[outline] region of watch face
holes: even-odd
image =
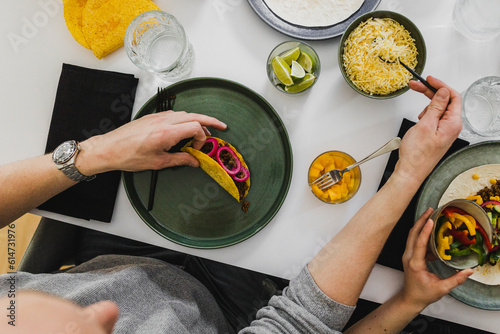
[[[68,141],[61,144],[61,145],[57,147],[53,154],[53,161],[58,164],[61,164],[66,162],[71,159],[71,158],[74,154],[76,150],[76,142],[74,141]]]

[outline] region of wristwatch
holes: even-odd
[[[73,139],[68,141],[64,142],[57,147],[52,154],[52,159],[56,165],[58,169],[62,171],[67,177],[74,181],[89,181],[94,179],[95,175],[90,176],[86,176],[81,173],[80,172],[75,165],[75,160],[78,154],[81,149],[79,143]]]

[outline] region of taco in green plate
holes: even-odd
[[[249,191],[250,187],[250,174],[249,169],[242,156],[231,144],[219,138],[209,136],[201,149],[197,150],[192,147],[193,140],[187,143],[181,150],[190,154],[198,160],[201,168],[229,193],[239,202],[245,198]]]

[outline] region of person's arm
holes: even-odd
[[[429,77],[430,83],[439,90],[432,99],[418,123],[407,132],[402,141],[399,151],[400,158],[392,175],[382,189],[369,200],[334,238],[326,245],[308,265],[311,274],[319,288],[327,295],[338,302],[349,305],[355,305],[370,273],[390,233],[419,187],[457,137],[461,129],[461,97],[458,93],[437,79]]]
[[[405,274],[405,287],[393,297],[347,330],[345,334],[366,333],[382,334],[399,333],[424,309],[430,304],[438,300],[462,283],[473,273],[473,269],[463,270],[445,280],[427,270],[426,260],[427,244],[432,231],[433,223],[429,218],[434,210],[428,209],[415,224],[408,236],[406,248],[403,258],[403,263]]]
[[[213,127],[220,130],[225,129],[226,125],[215,118],[198,114],[169,111],[146,116],[125,125],[109,133],[91,138],[80,143],[82,150],[77,156],[75,164],[81,173],[88,176],[114,170],[136,171],[150,169],[160,169],[171,166],[182,165],[199,166],[198,161],[186,152],[170,153],[166,152],[181,140],[192,136],[195,140],[194,147],[200,149],[206,139],[207,127]],[[0,166],[0,229],[25,213],[38,206],[57,194],[76,184],[57,169],[50,155],[46,155]]]
[[[405,134],[399,150],[400,158],[392,175],[382,189],[369,200],[334,238],[323,248],[297,277],[291,280],[290,286],[284,290],[282,296],[274,296],[266,307],[257,312],[257,320],[240,333],[270,333],[287,331],[337,333],[344,327],[355,305],[378,256],[389,234],[423,181],[458,136],[461,129],[461,96],[439,80],[429,77],[428,81],[439,90],[436,95],[417,84],[412,84],[411,88],[423,93],[433,100],[420,116],[420,121]],[[468,273],[464,272],[444,283],[427,271],[422,253],[429,226],[427,225],[418,242],[414,242],[426,217],[412,230],[404,258],[406,283],[404,290],[396,295],[351,329],[350,333],[377,333],[376,329],[382,333],[387,334],[384,329],[394,332],[403,327],[429,303],[438,299],[464,280]],[[426,288],[430,281],[433,287]],[[424,217],[430,216],[430,209]]]

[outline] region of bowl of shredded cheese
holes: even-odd
[[[340,70],[346,81],[354,90],[364,96],[377,99],[387,99],[401,95],[409,89],[408,82],[414,78],[412,74],[399,63],[400,61],[413,69],[420,75],[423,71],[426,59],[426,51],[424,39],[416,26],[407,18],[401,14],[389,11],[374,11],[361,16],[351,23],[343,35],[340,42],[338,54],[338,59]]]

